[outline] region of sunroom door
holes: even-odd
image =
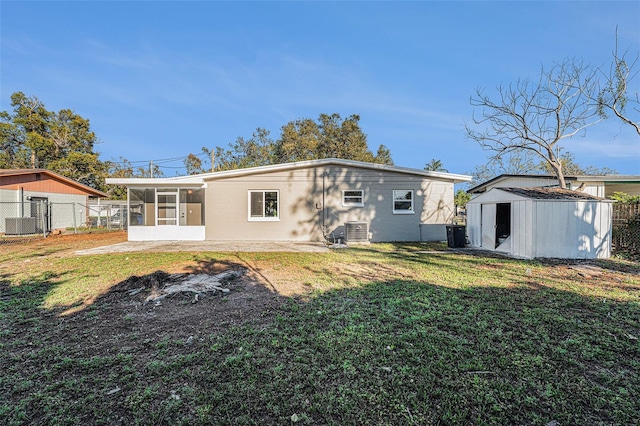
[[[170,226],[177,226],[178,210],[178,192],[156,192],[156,225],[161,226],[167,225]]]

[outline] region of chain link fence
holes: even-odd
[[[613,206],[612,229],[612,243],[614,254],[627,253],[635,255],[640,255],[640,203],[629,204],[623,203],[615,203]]]
[[[13,243],[35,238],[44,238],[54,231],[66,232],[70,231],[75,233],[94,228],[100,228],[108,230],[122,230],[127,229],[127,221],[128,215],[126,203],[99,205],[87,205],[80,203],[71,203],[49,202],[45,200],[31,200],[24,202],[0,202],[0,244]]]

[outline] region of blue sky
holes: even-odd
[[[497,85],[537,76],[540,70],[566,58],[576,58],[596,66],[610,63],[617,25],[620,48],[640,52],[640,2],[262,2],[170,2],[160,1],[64,2],[4,1],[0,2],[1,28],[0,110],[10,111],[10,95],[18,90],[41,99],[49,110],[69,108],[89,120],[101,143],[96,147],[104,161],[122,156],[134,162],[180,157],[199,152],[201,147],[226,146],[240,136],[248,138],[257,127],[267,128],[276,140],[281,126],[292,120],[305,117],[316,119],[320,113],[358,114],[372,150],[382,143],[390,148],[395,165],[420,168],[432,158],[439,159],[451,173],[466,173],[486,161],[487,153],[465,138],[463,125],[473,117],[469,98],[479,86],[492,93]],[[578,164],[613,168],[624,174],[640,174],[640,141],[630,128],[613,121],[566,142],[565,149],[575,154]],[[168,177],[180,172],[181,161],[161,163]]]

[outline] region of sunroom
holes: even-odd
[[[180,186],[162,187],[132,187],[128,188],[129,216],[129,240],[134,241],[161,240],[205,240],[205,189],[201,186],[189,185],[185,187]]]

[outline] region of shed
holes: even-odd
[[[576,191],[556,188],[494,188],[477,196],[467,204],[467,229],[470,246],[495,251],[522,258],[550,257],[555,258],[608,258],[611,253],[612,201]]]

